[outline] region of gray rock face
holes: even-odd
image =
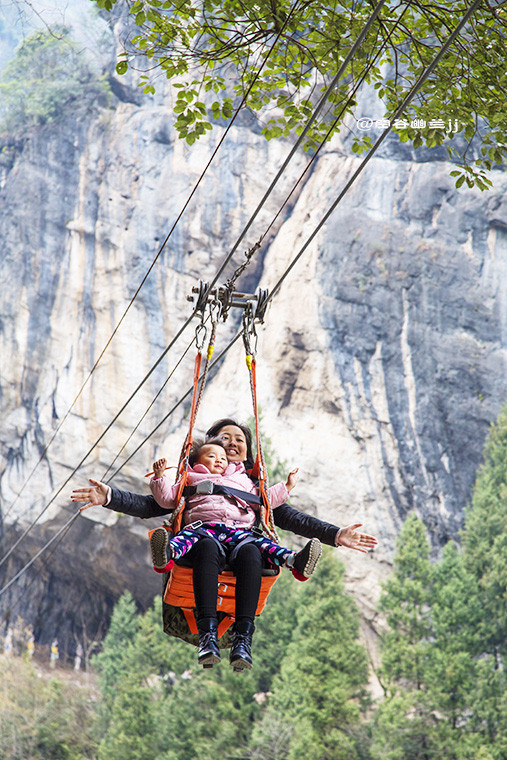
[[[210,280],[235,242],[289,149],[285,143],[267,143],[247,121],[232,129],[91,378],[87,377],[139,286],[222,134],[219,129],[204,143],[189,148],[175,139],[167,92],[137,101],[126,82],[115,83],[113,108],[66,118],[25,135],[5,153],[1,172],[0,351],[2,556],[61,488],[59,495],[0,569],[2,587],[71,516],[69,492],[90,477],[108,476],[133,452],[188,388],[192,374],[192,351],[176,369],[176,363],[193,338],[193,326],[182,335],[117,418],[119,413],[191,312],[186,297],[199,279]],[[504,175],[495,171],[492,192],[457,191],[440,156],[417,163],[391,145],[386,153],[370,163],[287,278],[268,311],[259,346],[260,397],[265,429],[281,459],[302,467],[293,505],[341,525],[358,521],[382,540],[374,558],[340,550],[348,569],[348,581],[368,623],[375,627],[379,583],[389,570],[396,536],[407,513],[415,508],[427,524],[436,551],[460,530],[487,431],[507,396],[507,210]],[[40,642],[56,637],[70,651],[85,626],[89,636],[100,635],[114,600],[127,587],[144,607],[160,587],[149,565],[144,524],[96,508],[85,512],[53,550],[49,550],[0,599],[4,625],[19,614],[34,625]],[[360,161],[339,140],[324,152],[285,209],[241,284],[245,290],[273,287]],[[229,414],[249,417],[249,389],[238,346],[210,381],[201,406],[199,428]],[[114,479],[115,486],[148,493],[145,475],[154,457],[163,454],[175,465],[185,429],[184,409],[181,405]],[[299,154],[234,255],[233,267],[269,225],[309,158]],[[233,336],[237,316],[222,326],[217,351]],[[170,373],[171,378],[150,410],[150,404]]]

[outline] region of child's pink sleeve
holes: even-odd
[[[289,497],[289,493],[287,489],[286,484],[282,482],[270,487],[268,490],[268,494],[271,505],[273,509],[279,506],[287,501]]]
[[[153,496],[159,506],[165,509],[174,509],[179,484],[170,485],[167,476],[162,477],[157,479],[153,478],[150,482],[150,488]]]

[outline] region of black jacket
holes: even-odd
[[[273,510],[274,525],[283,530],[287,530],[307,538],[317,537],[322,543],[335,547],[335,538],[339,528],[334,525],[299,511],[288,504],[284,503]],[[143,495],[119,490],[113,488],[111,500],[107,507],[111,510],[144,519],[167,517],[169,512],[159,506],[152,495]]]

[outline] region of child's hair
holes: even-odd
[[[215,445],[219,446],[225,450],[224,444],[221,438],[215,437],[215,438],[203,440],[201,439],[195,440],[190,450],[189,455],[189,465],[193,467],[199,458],[202,449],[206,446],[211,445]]]

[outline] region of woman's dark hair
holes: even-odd
[[[189,465],[193,467],[197,461],[200,455],[201,450],[204,446],[213,445],[217,445],[221,447],[225,450],[224,444],[222,440],[217,437],[212,438],[204,440],[200,439],[195,439],[189,453]]]
[[[239,427],[245,436],[247,448],[247,457],[244,463],[247,470],[251,469],[254,464],[254,459],[252,451],[252,434],[250,429],[247,425],[242,424],[231,418],[225,418],[217,421],[207,430],[206,435],[209,437],[216,437],[222,428],[231,425]]]

